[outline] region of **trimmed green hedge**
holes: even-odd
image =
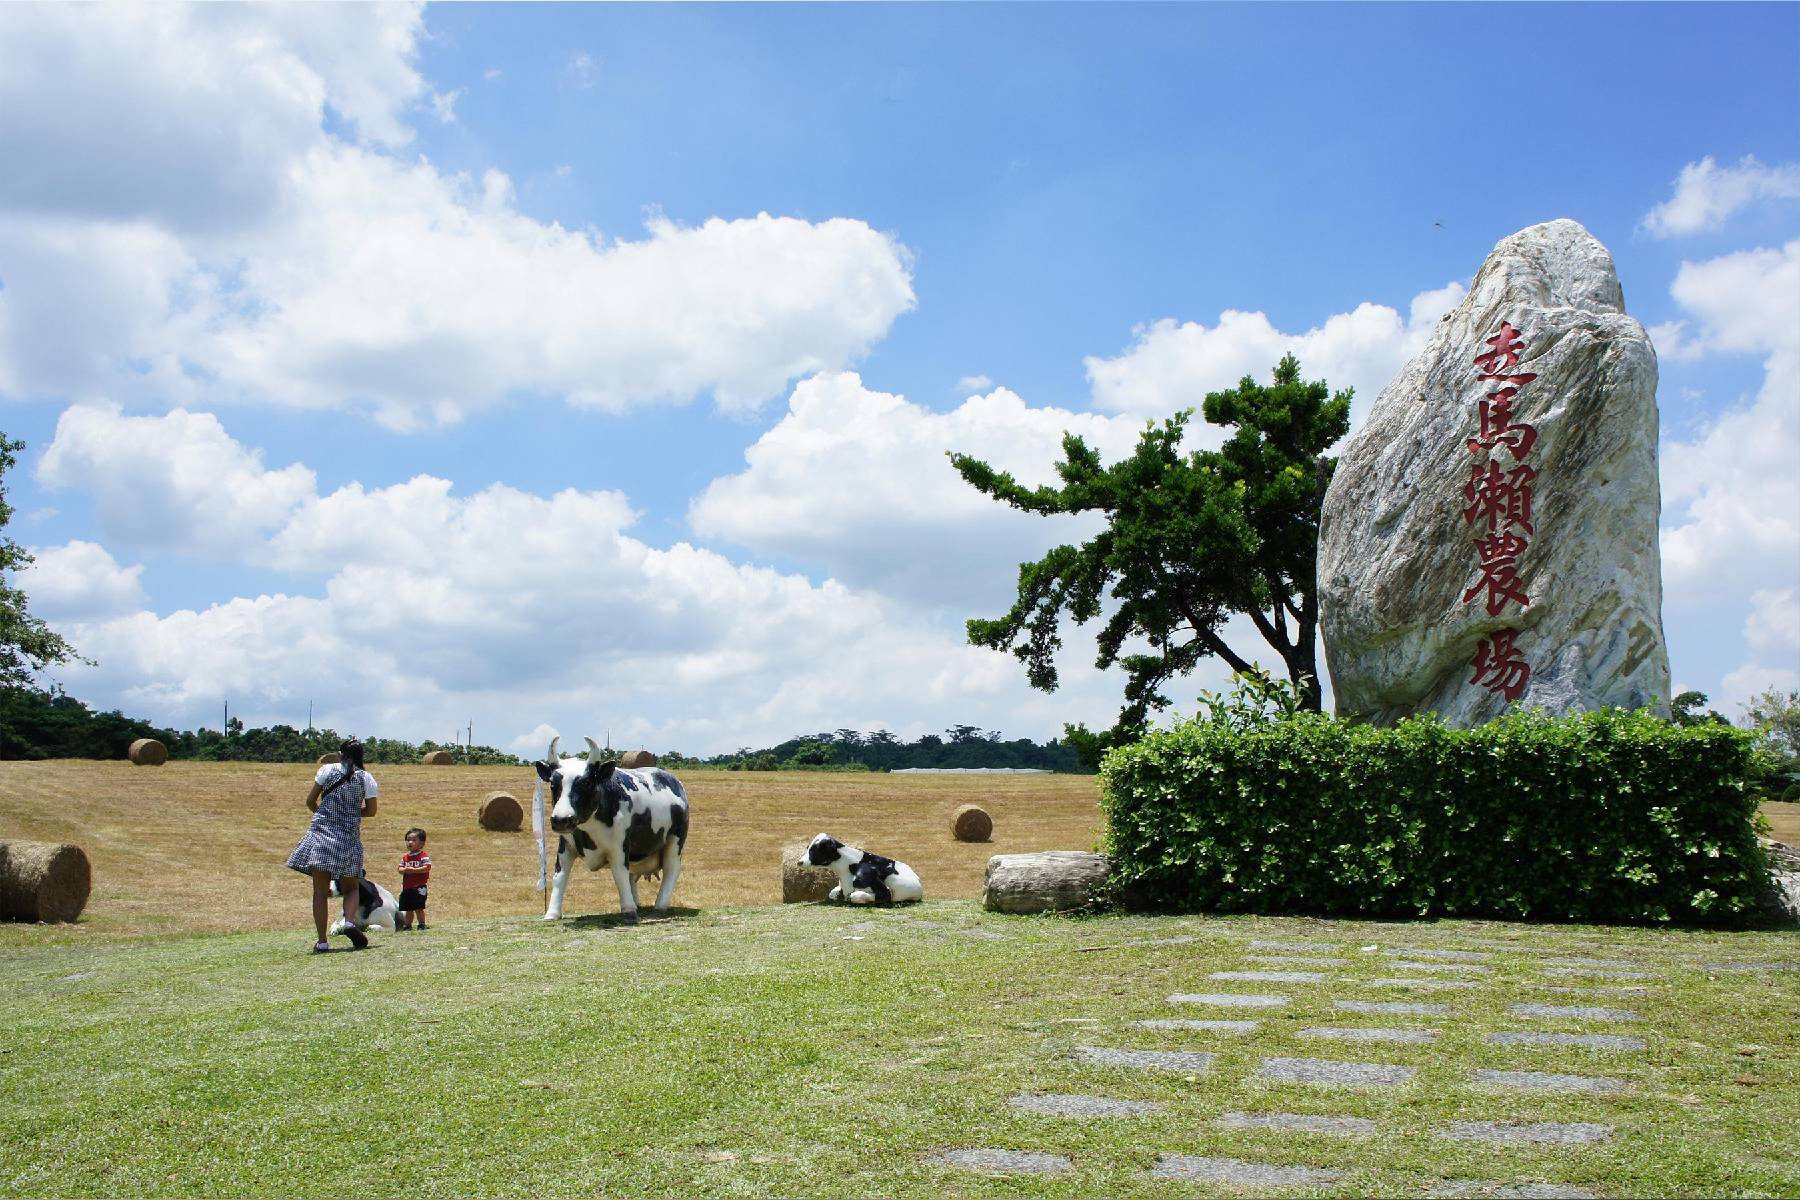
[[[1751,752],[1750,735],[1714,722],[1682,728],[1649,714],[1610,710],[1564,718],[1519,711],[1476,729],[1458,730],[1428,718],[1380,729],[1307,713],[1252,719],[1200,718],[1109,753],[1100,773],[1114,886],[1129,905],[1153,909],[1454,916],[1644,922],[1736,922],[1753,914],[1765,867],[1753,826],[1756,802],[1744,779]]]

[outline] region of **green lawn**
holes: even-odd
[[[1704,963],[1800,961],[1800,938],[1790,931],[1730,933],[1442,921],[1407,924],[1242,917],[1049,919],[994,916],[957,901],[928,903],[901,916],[814,906],[720,909],[626,929],[596,917],[553,925],[517,918],[460,921],[378,941],[370,952],[307,956],[308,933],[106,940],[0,926],[0,1192],[9,1195],[492,1195],[1095,1196],[1232,1194],[1229,1187],[1151,1177],[1163,1152],[1339,1169],[1330,1194],[1422,1195],[1444,1180],[1548,1181],[1605,1195],[1796,1195],[1800,1179],[1800,973],[1708,971]],[[1359,1090],[1261,1082],[1254,1072],[1271,1055],[1416,1065],[1419,1075],[1405,1087]],[[1213,982],[1209,971],[1294,968],[1246,962],[1251,939],[1340,942],[1345,961],[1322,983]],[[1386,952],[1405,947],[1493,951],[1476,989],[1426,993],[1368,982],[1397,974]],[[1476,1145],[1433,1135],[1446,1122],[1511,1119],[1613,1125],[1610,1140],[1586,1146]],[[1063,1176],[989,1175],[926,1162],[930,1152],[973,1146],[1067,1154],[1076,1168]],[[1359,1115],[1378,1123],[1371,1137],[1231,1131],[1213,1124],[1226,1111]],[[1007,1100],[1023,1092],[1080,1093],[1161,1103],[1153,1115],[1087,1120],[1019,1112]],[[1082,1064],[1079,1045],[1218,1051],[1211,1070],[1189,1076]],[[1616,1095],[1505,1091],[1472,1082],[1477,1067],[1616,1077],[1628,1086]],[[1644,994],[1580,996],[1544,986],[1622,985],[1625,980],[1546,975],[1546,956],[1628,961],[1653,975]],[[1511,1029],[1633,1034],[1648,1040],[1644,1052],[1486,1045],[1484,1032]],[[1328,1042],[1296,1036],[1315,1025],[1422,1026],[1444,1031],[1431,1045]],[[1506,1012],[1516,1001],[1634,1008],[1642,1022],[1534,1021]],[[1294,997],[1284,1009],[1214,1011],[1166,1002],[1176,992],[1276,992]],[[1450,1016],[1375,1016],[1334,1010],[1331,998],[1446,1002]],[[1260,1020],[1249,1035],[1135,1028],[1125,1022],[1160,1017]]]

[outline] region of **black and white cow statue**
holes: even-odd
[[[555,873],[545,920],[561,919],[568,882],[577,856],[594,872],[609,866],[619,893],[621,913],[629,923],[637,920],[636,880],[660,874],[661,882],[655,905],[657,913],[666,912],[682,869],[682,855],[689,826],[689,806],[683,785],[666,770],[656,767],[625,769],[610,760],[602,761],[602,750],[591,737],[586,738],[590,758],[560,758],[560,736],[550,743],[547,759],[533,764],[542,780],[550,786],[553,803],[550,826],[559,835]]]
[[[358,925],[364,929],[373,928],[392,933],[397,927],[398,904],[392,893],[364,875],[359,884]],[[329,886],[329,895],[334,898],[340,895],[338,883],[334,879]],[[341,919],[334,924],[331,932],[335,934],[340,932],[343,923]]]
[[[922,883],[914,870],[907,864],[845,845],[826,833],[820,833],[810,842],[805,860],[808,864],[832,868],[839,878],[839,885],[830,890],[827,899],[861,905],[920,901],[923,897]]]

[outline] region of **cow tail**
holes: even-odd
[[[532,814],[532,826],[537,845],[539,861],[539,873],[535,889],[541,892],[546,889],[547,871],[547,854],[545,834],[544,805],[544,792],[543,781],[540,776],[534,791]]]

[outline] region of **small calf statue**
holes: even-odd
[[[659,767],[623,769],[610,760],[602,761],[603,749],[588,737],[589,759],[560,758],[560,737],[552,740],[546,760],[533,764],[541,779],[549,784],[554,802],[550,825],[559,836],[555,875],[545,920],[561,919],[566,891],[575,860],[580,857],[591,872],[610,867],[619,895],[621,914],[631,924],[638,920],[635,882],[643,876],[662,875],[655,911],[666,912],[681,872],[689,816],[688,801],[683,786],[671,773]]]
[[[915,902],[923,899],[922,883],[914,870],[906,864],[845,845],[825,832],[811,840],[805,860],[809,865],[829,867],[836,872],[840,883],[828,893],[828,899],[861,905]]]
[[[388,932],[394,931],[397,926],[398,903],[392,893],[365,876],[360,881],[358,904],[358,926],[363,929],[375,928]],[[335,897],[340,895],[338,883],[334,880],[330,884],[330,896]],[[334,934],[340,932],[344,922],[340,919],[331,930]]]

